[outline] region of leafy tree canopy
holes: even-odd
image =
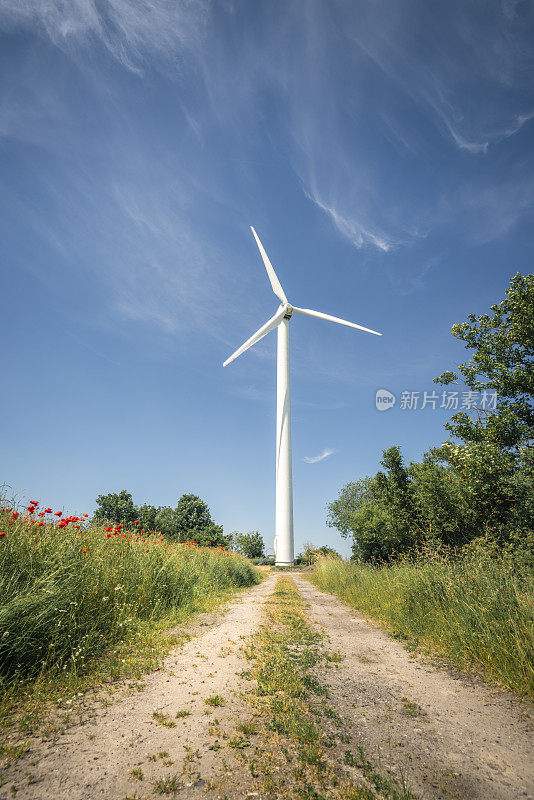
[[[265,548],[263,539],[258,531],[250,531],[247,533],[241,533],[237,531],[232,534],[232,546],[235,551],[250,559],[263,557]]]
[[[106,495],[99,495],[96,500],[97,508],[94,515],[94,519],[98,521],[109,521],[118,524],[122,523],[127,526],[137,519],[138,510],[133,502],[132,495],[124,489],[118,493],[110,493]]]
[[[195,538],[193,535],[188,536],[189,533],[193,534],[196,531],[204,530],[213,524],[209,508],[205,502],[199,497],[193,494],[183,494],[179,500],[175,512],[176,525],[182,541]]]
[[[169,506],[157,507],[147,504],[136,507],[129,492],[123,490],[119,493],[111,493],[97,497],[97,509],[94,515],[96,521],[107,521],[117,524],[131,525],[135,520],[139,520],[139,528],[148,531],[159,531],[172,541],[194,541],[203,546],[227,546],[229,538],[224,536],[222,527],[213,521],[207,504],[197,496],[192,494],[184,494],[178,502],[176,510]]]
[[[426,452],[421,462],[405,465],[398,446],[385,450],[381,462],[383,469],[373,476],[346,485],[328,508],[327,524],[337,527],[342,536],[353,536],[353,555],[364,560],[381,561],[412,552],[429,543],[457,548],[481,537],[498,547],[511,546],[528,549],[534,542],[534,328],[534,276],[515,275],[502,302],[491,307],[491,315],[470,315],[467,322],[455,325],[451,331],[474,351],[470,361],[460,365],[457,372],[445,372],[435,381],[447,385],[461,379],[472,391],[498,393],[497,407],[486,414],[481,408],[472,416],[464,412],[456,413],[445,426],[460,443],[447,442]]]
[[[466,322],[455,324],[452,328],[452,335],[465,342],[467,348],[475,350],[471,360],[458,366],[458,372],[448,371],[436,378],[434,382],[446,385],[458,381],[460,375],[465,384],[475,391],[491,390],[497,392],[498,397],[496,409],[488,413],[481,408],[474,419],[463,411],[454,415],[445,427],[456,437],[467,442],[487,442],[508,448],[513,448],[532,440],[534,435],[534,276],[517,274],[512,279],[503,301],[491,307],[491,313],[478,316],[470,314]]]

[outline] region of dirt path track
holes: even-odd
[[[409,785],[424,798],[457,797],[467,800],[516,800],[534,797],[534,739],[532,733],[532,707],[486,686],[471,684],[412,657],[405,648],[333,596],[320,591],[296,574],[294,579],[302,596],[310,605],[310,617],[325,628],[334,650],[338,650],[344,657],[341,668],[330,676],[331,693],[330,702],[343,717],[352,719],[354,733],[360,737],[364,748],[398,775],[403,772]]]
[[[123,800],[155,798],[156,781],[182,775],[176,797],[209,799],[221,796],[208,782],[225,771],[224,794],[229,800],[262,799],[242,761],[237,762],[227,742],[238,721],[250,716],[250,708],[239,694],[250,692],[253,684],[238,675],[248,665],[240,648],[260,625],[263,602],[273,591],[277,575],[271,573],[262,584],[243,593],[220,614],[202,616],[194,627],[195,636],[167,658],[162,669],[146,677],[144,688],[95,711],[88,721],[69,727],[55,740],[35,741],[24,759],[8,767],[0,791],[0,800]],[[412,657],[402,646],[334,597],[319,591],[297,573],[292,576],[309,608],[310,618],[326,630],[332,648],[344,656],[338,668],[322,669],[322,679],[329,684],[328,702],[348,724],[353,743],[359,744],[384,770],[405,778],[408,786],[425,800],[449,799],[476,800],[534,800],[531,706],[489,688],[459,679]],[[215,694],[225,699],[224,706],[212,708],[204,701]],[[189,715],[176,718],[178,711],[190,711]],[[220,736],[223,747],[212,747]]]
[[[180,797],[206,797],[206,778],[220,770],[220,751],[208,750],[217,737],[208,730],[215,717],[224,725],[233,718],[239,719],[243,705],[235,695],[240,683],[239,674],[245,663],[238,649],[259,625],[262,603],[274,588],[275,576],[269,576],[264,582],[236,598],[224,612],[217,614],[209,627],[169,656],[160,670],[145,677],[145,689],[97,711],[90,721],[67,729],[59,739],[34,746],[26,758],[7,774],[8,781],[0,788],[0,800],[68,800],[121,800],[128,796],[153,797],[153,781],[181,773],[184,763],[191,771],[190,785],[180,791]],[[223,697],[226,705],[212,709],[204,701],[215,694]],[[164,714],[173,727],[159,723],[153,716],[154,711]],[[138,768],[142,770],[143,778],[136,780],[130,773]],[[191,714],[178,719],[175,714],[185,709]],[[10,789],[13,784],[18,789],[15,796]],[[157,757],[160,752],[169,755]]]

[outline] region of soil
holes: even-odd
[[[159,796],[157,781],[176,778],[177,798],[261,799],[261,793],[241,759],[228,744],[239,722],[250,718],[250,707],[243,697],[254,685],[240,676],[248,667],[242,648],[260,624],[263,603],[273,590],[277,575],[271,572],[261,584],[243,593],[220,613],[201,616],[191,630],[193,637],[167,657],[161,669],[145,677],[141,691],[127,691],[107,706],[94,704],[89,719],[66,728],[54,739],[32,739],[28,754],[5,769],[0,800],[99,800],[128,800]],[[400,778],[421,798],[462,798],[466,800],[534,800],[532,706],[514,696],[454,674],[414,656],[374,624],[332,596],[319,591],[299,574],[283,573],[293,578],[309,608],[310,618],[328,634],[331,648],[344,656],[338,668],[324,670],[322,677],[329,685],[329,702],[350,728],[351,736],[380,767]],[[218,695],[224,704],[212,706],[205,701]],[[191,712],[186,716],[175,716],[181,711]]]
[[[509,694],[438,667],[414,656],[382,630],[333,596],[320,591],[307,581],[295,575],[294,580],[304,600],[310,605],[310,617],[326,630],[333,650],[340,652],[343,657],[340,668],[329,675],[330,692],[329,702],[344,719],[350,721],[353,735],[360,739],[364,750],[399,777],[403,775],[411,789],[423,798],[464,798],[468,800],[532,800],[534,796],[534,742],[531,704]]]

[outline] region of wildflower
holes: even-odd
[[[52,509],[50,508],[45,508],[44,513],[52,513]]]
[[[45,523],[42,520],[38,522],[38,526],[44,526]]]
[[[139,520],[135,520],[133,523],[134,525],[138,525],[140,521]]]
[[[60,511],[54,513],[55,516],[60,517],[62,516],[62,512]]]
[[[111,533],[107,533],[107,537],[105,538],[110,538],[112,534]]]
[[[39,512],[38,515],[39,517],[43,517],[45,516],[45,512]]]
[[[110,527],[105,528],[106,533],[107,532],[111,532],[112,530],[112,526],[108,526]]]
[[[15,520],[20,516],[19,512],[13,512],[12,517],[13,520]]]
[[[6,532],[2,531],[0,531],[0,538],[6,536]]]

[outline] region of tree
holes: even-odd
[[[321,557],[325,557],[341,559],[340,555],[335,549],[325,545],[322,545],[315,550],[315,558]]]
[[[222,525],[218,525],[212,520],[209,508],[201,498],[193,494],[183,494],[179,500],[176,508],[169,519],[170,538],[175,538],[182,542],[187,541],[194,541],[203,546],[216,547],[220,546],[227,547],[229,538],[224,537]]]
[[[356,513],[361,509],[362,505],[368,503],[373,499],[372,486],[373,479],[366,477],[357,481],[350,482],[343,486],[339,493],[338,498],[327,505],[327,518],[326,522],[327,526],[336,528],[342,537],[346,538],[353,535],[354,529],[354,518]]]
[[[308,541],[303,543],[303,550],[299,557],[306,562],[309,566],[313,563],[315,556],[316,547],[312,542]]]
[[[148,504],[144,504],[139,507],[138,511],[139,527],[145,531],[156,530],[156,520],[158,509],[154,506]]]
[[[454,436],[466,442],[488,442],[496,446],[515,449],[533,440],[534,430],[534,275],[523,276],[517,273],[512,279],[504,300],[499,304],[491,306],[492,315],[468,315],[468,322],[453,325],[452,334],[466,343],[466,347],[474,350],[471,360],[458,366],[458,371],[466,385],[473,391],[496,391],[498,397],[495,410],[475,409],[472,416],[463,410],[455,414],[445,426]],[[449,371],[434,379],[436,383],[447,385],[457,381],[459,377],[457,373]]]
[[[95,520],[101,522],[106,521],[118,524],[131,525],[138,517],[138,510],[133,502],[132,495],[124,489],[118,493],[110,493],[106,495],[99,495],[96,500],[98,507],[94,515]]]
[[[262,537],[258,531],[250,531],[245,534],[237,531],[232,534],[232,545],[235,551],[250,559],[257,558],[262,558],[264,555],[264,542]]]
[[[156,512],[154,524],[154,529],[162,533],[166,537],[171,540],[178,541],[186,541],[187,537],[181,540],[176,523],[176,517],[175,510],[168,506],[158,507]]]
[[[183,494],[179,500],[175,512],[176,528],[180,541],[196,541],[194,534],[209,527],[213,522],[208,506],[201,498],[193,494]]]

